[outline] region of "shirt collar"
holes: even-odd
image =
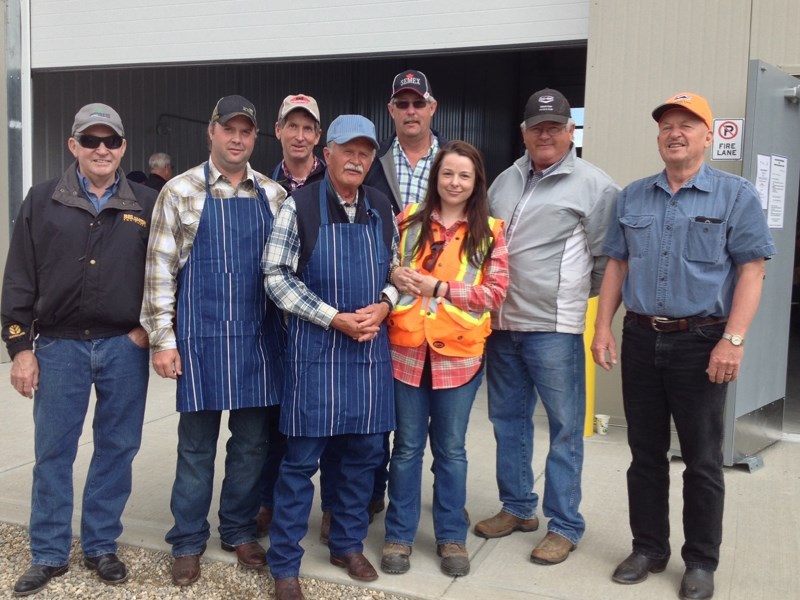
[[[90,182],[80,171],[78,167],[76,169],[78,180],[84,195],[89,199],[93,194],[90,190]],[[119,170],[115,174],[115,180],[111,185],[104,190],[103,196],[108,195],[109,197],[115,195],[119,186],[120,178]]]
[[[532,158],[531,157],[530,163],[529,174],[534,173],[540,173],[542,177],[546,176],[552,173],[558,169],[564,162],[570,154],[572,147],[570,145],[570,149],[566,152],[562,158],[552,165],[546,168],[541,171],[536,171]]]
[[[209,183],[214,184],[223,176],[226,182],[230,183],[227,177],[222,174],[214,164],[209,156],[208,164],[209,162]],[[240,184],[248,180],[251,184],[255,184],[255,174],[248,161],[246,165],[246,172]]]
[[[709,192],[713,191],[713,179],[711,176],[708,165],[704,162],[697,174],[687,181],[681,188],[695,188],[704,192]],[[659,173],[654,182],[654,186],[660,187],[672,194],[671,187],[668,181],[666,173],[666,168]]]

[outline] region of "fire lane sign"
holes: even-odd
[[[727,160],[742,160],[742,148],[744,123],[744,119],[714,119],[713,126],[713,134],[712,159],[720,161]]]

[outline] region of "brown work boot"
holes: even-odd
[[[324,545],[328,545],[331,522],[331,512],[327,511],[323,511],[320,528],[320,542],[324,544]]]
[[[501,511],[491,518],[478,522],[474,528],[474,533],[481,537],[489,539],[497,538],[506,536],[516,531],[529,532],[537,530],[539,525],[539,519],[535,516],[529,519],[523,519],[501,510]]]
[[[186,586],[190,585],[199,579],[201,573],[200,564],[200,555],[194,555],[184,556],[175,558],[171,571],[173,582],[179,586]]]
[[[355,552],[340,556],[330,555],[330,563],[338,567],[346,569],[349,576],[356,580],[368,582],[376,580],[378,575],[374,568],[366,557],[360,552]]]
[[[560,563],[566,560],[570,553],[577,547],[571,541],[560,535],[553,532],[548,532],[541,542],[535,547],[531,553],[531,561],[538,564],[545,565],[551,565]]]
[[[412,552],[412,548],[406,545],[395,543],[385,543],[383,548],[380,566],[382,571],[389,574],[402,574],[407,572],[410,568],[410,561],[409,557]]]
[[[257,527],[257,538],[267,537],[273,514],[273,509],[270,507],[261,507],[258,512],[255,519]]]
[[[305,600],[298,577],[288,577],[275,580],[275,600]]]
[[[448,543],[437,545],[437,553],[442,559],[440,565],[442,572],[449,576],[455,577],[464,576],[468,574],[470,570],[470,563],[465,544]]]

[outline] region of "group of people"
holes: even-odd
[[[626,307],[622,349],[623,398],[632,458],[628,478],[632,553],[613,571],[613,581],[630,585],[664,569],[669,557],[668,487],[669,420],[674,417],[685,462],[682,599],[711,598],[719,553],[723,499],[722,418],[726,385],[737,378],[747,328],[758,305],[765,260],[775,252],[753,185],[703,164],[711,140],[711,112],[705,98],[679,93],[653,110],[664,171],[620,189],[606,173],[576,155],[570,104],[558,90],[542,89],[529,97],[520,128],[526,152],[489,186],[480,150],[463,141],[448,141],[430,127],[438,105],[425,74],[411,68],[394,77],[388,107],[396,133],[379,142],[373,123],[361,115],[341,115],[330,121],[321,157],[313,152],[323,133],[318,103],[307,94],[289,94],[281,104],[274,130],[284,156],[268,177],[249,166],[259,127],[255,105],[239,95],[220,98],[209,119],[209,160],[167,181],[160,193],[126,179],[119,165],[127,145],[121,117],[108,105],[92,103],[78,111],[67,144],[76,160],[61,177],[32,187],[15,224],[3,282],[2,335],[12,359],[13,388],[33,401],[36,451],[30,525],[32,564],[16,581],[15,596],[33,594],[67,571],[73,503],[72,465],[94,385],[94,450],[84,490],[80,538],[84,564],[108,584],[123,583],[129,572],[116,553],[123,509],[131,490],[131,463],[139,448],[150,360],[157,375],[176,380],[178,423],[177,465],[170,504],[175,523],[165,537],[172,547],[174,584],[188,586],[201,576],[200,558],[208,544],[216,451],[223,411],[228,411],[228,436],[218,518],[220,543],[244,568],[270,568],[278,600],[301,600],[300,567],[318,468],[323,516],[321,533],[333,563],[361,582],[379,577],[362,546],[374,514],[387,509],[380,570],[393,575],[408,572],[421,515],[422,460],[428,439],[433,457],[433,529],[442,572],[452,577],[469,574],[466,435],[472,404],[486,372],[489,412],[497,444],[496,473],[501,510],[473,526],[476,536],[495,538],[539,529],[539,495],[533,490],[533,412],[540,397],[546,411],[550,437],[541,507],[548,529],[529,556],[542,566],[562,563],[579,544],[586,526],[580,511],[585,389],[583,337],[587,299],[600,293],[593,357],[606,370],[618,361],[610,322],[622,301]],[[269,534],[268,552],[257,540]]]

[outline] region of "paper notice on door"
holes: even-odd
[[[761,206],[764,211],[768,208],[769,192],[770,164],[771,161],[769,156],[759,154],[757,157],[757,169],[755,186],[761,200]]]
[[[785,192],[787,172],[787,158],[782,156],[772,155],[770,163],[769,190],[769,198],[767,212],[767,217],[769,228],[782,228],[784,219],[785,197]]]

